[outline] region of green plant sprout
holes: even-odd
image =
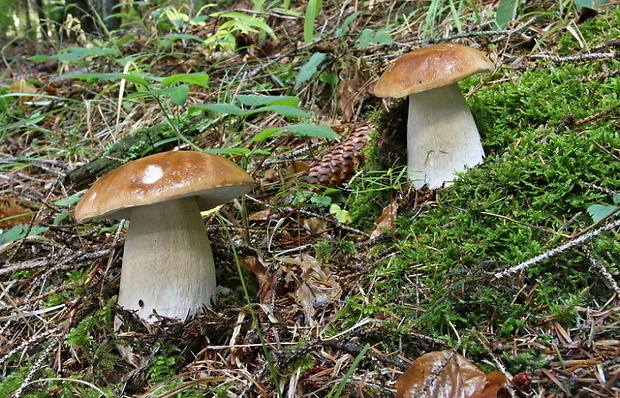
[[[21,225],[20,225],[16,225],[9,229],[4,231],[0,228],[0,245],[15,241],[22,239],[26,237],[30,237],[40,235],[48,231],[49,227]],[[10,219],[12,217],[8,217],[1,220],[2,221]]]
[[[246,14],[242,12],[232,11],[226,12],[219,12],[209,15],[214,18],[227,18],[228,20],[221,25],[214,34],[205,40],[203,44],[207,47],[212,47],[219,48],[226,51],[236,51],[236,44],[235,33],[241,33],[245,34],[252,33],[257,33],[261,39],[268,35],[275,39],[276,37],[272,29],[268,26],[264,20],[255,16]]]
[[[310,43],[315,36],[314,29],[315,23],[318,16],[321,10],[323,4],[323,0],[309,0],[305,10],[304,25],[303,34],[305,43]]]
[[[255,113],[266,112],[274,112],[286,118],[299,119],[310,119],[311,115],[298,108],[299,102],[299,98],[289,96],[236,95],[232,103],[201,104],[192,106],[188,109],[188,115],[195,116],[198,112],[209,111],[225,116],[244,118]],[[300,136],[323,138],[329,139],[339,137],[329,126],[318,125],[307,123],[298,123],[280,127],[266,128],[252,138],[253,141],[258,142],[263,141],[273,136],[282,135],[287,131]],[[238,102],[241,106],[234,104]]]
[[[374,30],[367,28],[361,32],[359,37],[358,42],[355,46],[355,48],[363,49],[367,48],[372,44],[384,44],[389,45],[393,44],[393,40],[388,33],[388,29],[381,29],[375,32]]]
[[[301,67],[296,77],[294,89],[300,88],[298,87],[311,79],[319,70],[319,65],[327,59],[327,54],[321,52],[317,52],[312,54],[308,61]]]
[[[353,374],[354,370],[358,367],[361,361],[367,352],[370,348],[370,344],[367,343],[360,351],[347,371],[340,383],[334,386],[327,396],[330,398],[336,398],[341,397],[343,391],[347,383]]]
[[[616,214],[620,211],[620,195],[615,194],[612,198],[614,205],[607,205],[595,204],[588,207],[587,210],[588,213],[591,217],[594,222],[597,223],[603,220],[607,219]]]

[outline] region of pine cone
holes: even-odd
[[[309,168],[308,174],[304,179],[307,183],[331,187],[335,187],[339,185],[344,181],[352,177],[356,169],[363,161],[363,154],[362,150],[368,141],[368,136],[373,130],[371,125],[363,125],[352,130],[341,140],[339,144],[328,152],[316,163]]]

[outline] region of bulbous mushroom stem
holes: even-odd
[[[409,95],[409,105],[407,131],[408,175],[417,190],[426,185],[431,189],[452,185],[451,181],[455,179],[454,172],[461,172],[482,162],[484,154],[478,130],[470,110],[456,83],[445,86],[419,92]]]
[[[121,276],[118,304],[128,310],[135,310],[139,317],[151,323],[156,321],[156,317],[149,317],[155,312],[162,316],[184,320],[187,316],[192,315],[203,306],[210,307],[216,295],[216,284],[214,262],[208,238],[195,196],[132,208],[131,221],[126,238]],[[116,320],[116,330],[121,326]]]

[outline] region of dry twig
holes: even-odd
[[[562,245],[540,255],[504,270],[495,273],[493,279],[497,280],[513,274],[545,260],[549,259],[574,247],[584,243],[597,236],[620,226],[620,218],[600,228],[586,234],[580,236]]]

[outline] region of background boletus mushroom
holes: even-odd
[[[126,309],[135,311],[140,318],[152,324],[157,318],[149,318],[155,312],[162,316],[183,320],[204,306],[210,307],[216,293],[215,267],[210,245],[200,211],[210,209],[248,192],[255,186],[251,176],[236,164],[222,157],[208,153],[188,151],[171,151],[157,154],[126,163],[95,182],[81,199],[75,210],[75,219],[80,222],[97,218],[120,219],[131,219],[125,243],[118,304]],[[117,318],[116,328],[120,327],[120,322]]]
[[[484,54],[473,48],[461,45],[449,44],[439,44],[415,50],[400,57],[394,61],[377,81],[374,92],[378,97],[392,97],[397,98],[409,96],[407,130],[408,175],[417,190],[426,184],[428,188],[433,189],[450,185],[456,173],[482,162],[484,154],[477,127],[470,110],[458,86],[458,81],[477,73],[494,71],[494,65]]]

